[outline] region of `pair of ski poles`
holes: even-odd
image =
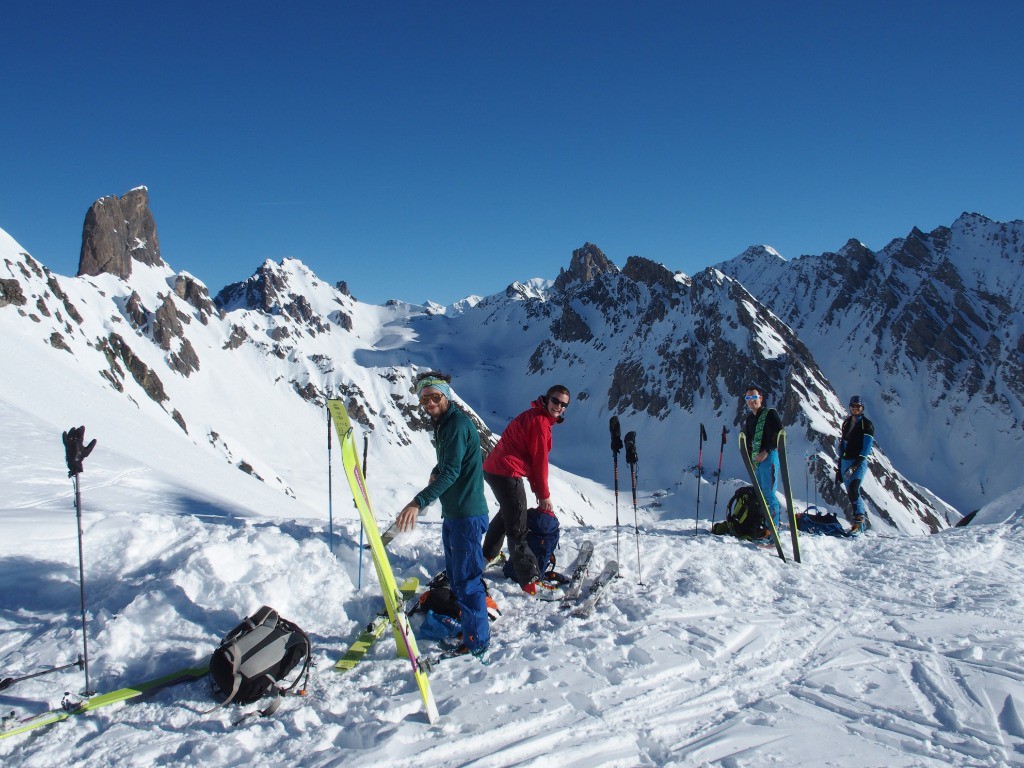
[[[84,670],[85,687],[81,695],[90,695],[94,692],[90,688],[88,664],[87,624],[85,602],[84,558],[82,510],[79,476],[84,470],[83,463],[93,450],[97,442],[95,438],[86,446],[84,442],[85,427],[81,426],[62,433],[69,476],[73,481],[77,522],[80,584],[80,594],[83,652],[76,661],[17,677],[7,677],[0,679],[0,692],[19,682],[74,667]]]
[[[698,530],[701,486],[703,467],[702,461],[703,445],[708,439],[704,425],[701,422],[699,434],[698,473],[697,498],[697,504],[695,520],[695,532]],[[714,500],[712,522],[713,527],[717,511],[717,504],[724,450],[727,440],[727,428],[722,426],[721,441]]]
[[[611,448],[613,456],[614,487],[616,511],[616,562],[619,562],[619,539],[618,480],[618,452],[625,446],[627,463],[630,469],[634,515],[634,526],[637,550],[638,570],[638,583],[643,587],[638,521],[636,485],[638,458],[636,446],[636,435],[635,431],[628,432],[625,436],[625,444],[621,436],[620,425],[617,416],[612,416],[609,423],[611,436]]]

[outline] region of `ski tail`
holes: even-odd
[[[748,473],[752,484],[756,491],[764,519],[772,535],[779,558],[786,563],[787,559],[783,550],[779,534],[769,510],[763,491],[758,481],[755,468],[747,446],[746,434],[740,430],[739,435],[739,447],[743,463]]]
[[[584,600],[572,611],[571,616],[579,618],[586,618],[590,616],[610,584],[618,574],[619,570],[618,562],[609,559],[601,572],[591,585]]]
[[[335,663],[333,668],[340,672],[347,672],[354,668],[389,626],[389,619],[386,606],[382,606],[371,622],[364,628],[351,644],[343,656]],[[399,587],[404,600],[408,600],[415,595],[419,586],[419,580],[415,577],[409,577]]]
[[[578,597],[594,551],[593,541],[587,540],[582,543],[567,585],[564,589],[564,596],[562,600],[562,607],[568,608]]]
[[[166,687],[201,678],[207,674],[208,668],[206,664],[187,668],[141,683],[90,697],[82,701],[20,720],[14,720],[8,717],[4,718],[0,739],[16,735],[88,713],[100,708],[141,696],[150,694]]]

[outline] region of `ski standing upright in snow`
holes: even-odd
[[[795,510],[791,486],[786,445],[786,433],[784,429],[779,431],[777,446],[780,461],[781,477],[786,501],[793,553],[793,558],[796,563],[801,563],[801,555],[799,543],[799,537]]]
[[[777,550],[778,555],[785,563],[786,557],[782,547],[778,531],[768,510],[763,491],[758,481],[755,469],[749,450],[745,433],[741,430],[739,434],[739,448],[742,460],[752,484],[756,491],[757,497],[766,525],[770,532]]]
[[[390,621],[394,631],[399,653],[409,659],[414,677],[421,694],[428,720],[432,724],[438,720],[439,715],[430,685],[426,669],[404,609],[404,603],[382,542],[358,460],[352,424],[341,400],[328,400],[328,405],[338,434],[346,475],[370,545],[372,558],[381,588]]]

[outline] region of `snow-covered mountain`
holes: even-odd
[[[735,443],[743,388],[753,379],[766,388],[787,423],[797,506],[832,504],[831,452],[849,381],[823,368],[815,349],[745,281],[711,268],[689,278],[635,256],[620,269],[587,243],[555,279],[514,283],[501,295],[469,298],[455,306],[364,305],[294,260],[264,263],[251,277],[212,296],[200,280],[164,263],[141,188],[95,212],[96,256],[80,277],[54,275],[0,230],[0,528],[0,677],[28,675],[66,662],[81,649],[77,528],[60,432],[81,423],[99,442],[82,475],[85,594],[93,683],[102,692],[204,661],[224,633],[261,604],[271,605],[309,632],[315,649],[308,697],[288,700],[273,717],[234,724],[242,708],[213,711],[208,682],[195,682],[0,742],[0,762],[29,766],[263,765],[507,766],[862,765],[1019,765],[1023,751],[1021,487],[983,507],[968,526],[945,530],[958,516],[935,492],[944,480],[930,465],[896,460],[886,419],[879,418],[881,448],[866,487],[877,529],[856,540],[805,536],[801,566],[730,538],[703,535],[741,478]],[[562,382],[575,393],[565,423],[556,427],[552,492],[563,526],[559,563],[567,565],[585,538],[596,543],[598,562],[617,556],[624,574],[587,622],[524,597],[515,584],[494,575],[489,584],[504,613],[494,627],[490,665],[467,659],[439,664],[430,674],[442,721],[430,727],[405,662],[385,637],[356,670],[341,677],[330,667],[380,604],[335,454],[331,471],[324,397],[342,397],[366,441],[368,486],[383,524],[425,483],[433,452],[409,384],[427,366],[451,370],[456,393],[478,419],[486,442],[551,383]],[[425,580],[442,567],[437,509],[389,549],[395,572]],[[78,669],[27,679],[0,693],[5,719],[45,711],[82,680]],[[620,500],[612,495],[607,420],[612,413],[639,436],[638,505],[620,454]],[[700,520],[694,525],[699,424],[707,426]],[[729,429],[719,496],[713,473],[721,428]]]
[[[878,431],[879,444],[904,473],[965,513],[1018,487],[1021,475],[1017,462],[1008,458],[1020,454],[1024,421],[1024,221],[996,222],[978,214],[964,214],[951,225],[926,233],[916,229],[875,253],[854,239],[837,252],[786,260],[768,247],[752,248],[717,268],[739,280],[800,337],[842,396],[863,394]]]
[[[323,399],[342,395],[371,436],[370,451],[385,466],[402,465],[401,450],[412,444],[429,456],[424,426],[410,391],[411,378],[424,367],[451,370],[463,401],[495,432],[551,383],[562,382],[575,394],[568,420],[558,428],[553,461],[579,479],[608,485],[607,419],[613,413],[638,434],[642,486],[678,495],[672,513],[691,517],[700,424],[713,436],[727,429],[723,476],[743,475],[734,448],[743,391],[751,381],[765,388],[787,426],[794,485],[813,483],[825,503],[842,504],[832,480],[834,442],[848,393],[866,394],[879,427],[879,449],[864,491],[875,514],[906,532],[938,531],[989,494],[1012,488],[1013,463],[992,461],[986,445],[1007,453],[1020,442],[1021,400],[1021,224],[1002,225],[966,215],[951,229],[895,241],[877,255],[852,242],[841,252],[787,262],[768,248],[755,249],[690,278],[637,256],[619,269],[592,243],[578,249],[556,279],[514,283],[501,295],[470,298],[452,307],[359,303],[344,284],[325,283],[295,259],[265,263],[247,280],[225,287],[214,299],[196,276],[174,272],[161,257],[144,187],[92,207],[79,277],[53,275],[4,234],[0,316],[7,340],[44,357],[37,375],[55,382],[72,375],[121,393],[120,406],[181,430],[183,439],[311,509],[323,509]],[[143,222],[119,235],[120,258],[96,256],[115,237],[107,232],[124,211]],[[418,481],[396,477],[386,493],[397,501]],[[717,438],[704,449],[713,459]]]

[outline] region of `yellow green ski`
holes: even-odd
[[[100,708],[154,692],[165,687],[200,678],[207,674],[209,668],[205,665],[188,668],[132,686],[125,687],[107,693],[94,695],[79,702],[69,703],[61,708],[25,718],[4,717],[0,737],[2,739],[59,722],[74,717],[86,714]]]
[[[430,723],[436,723],[439,715],[417,644],[404,609],[404,600],[397,584],[381,538],[360,466],[352,424],[342,401],[333,399],[326,402],[338,435],[346,475],[367,537],[390,623],[394,631],[399,654],[409,659],[413,674],[422,696],[427,717]]]

